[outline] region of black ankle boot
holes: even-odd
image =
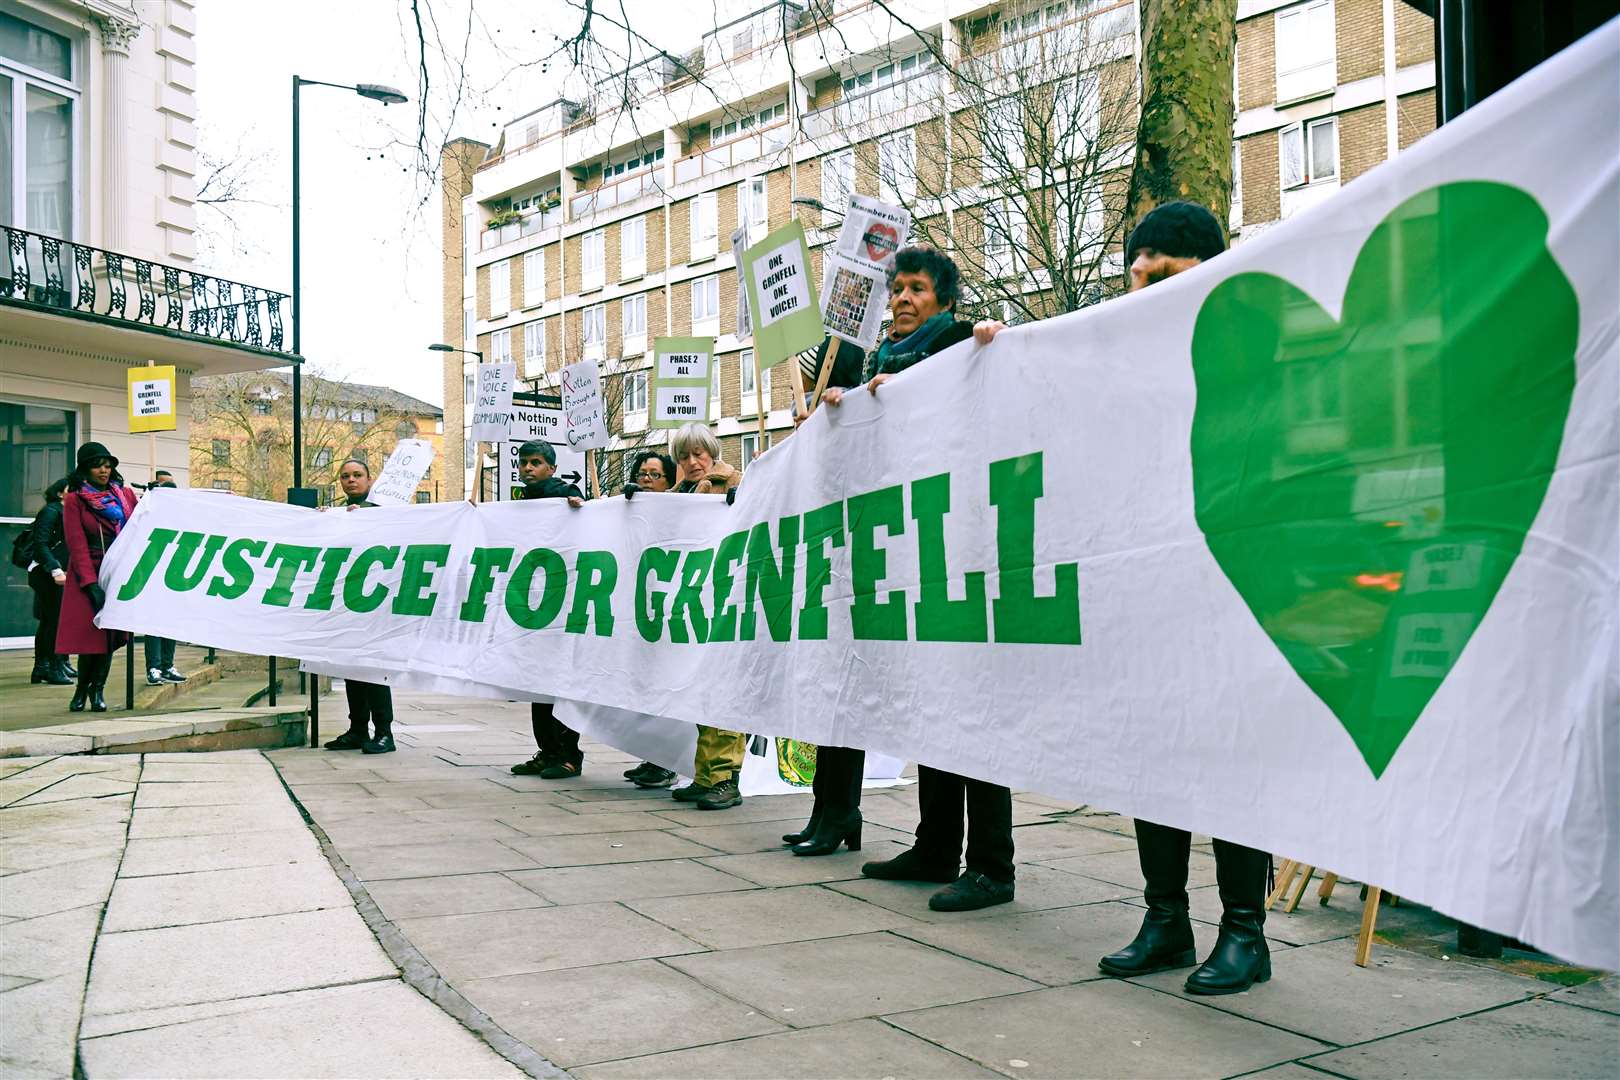
[[[1262,933],[1263,909],[1258,907],[1226,908],[1216,944],[1207,960],[1187,978],[1185,988],[1188,993],[1200,995],[1218,995],[1240,993],[1250,988],[1253,984],[1267,981],[1271,975],[1269,949]]]
[[[58,666],[64,675],[71,680],[77,678],[78,673],[75,667],[74,667],[68,654],[63,654],[58,656]]]
[[[54,685],[69,685],[74,681],[62,673],[54,660],[46,663],[36,663],[31,671],[30,684],[46,683]]]
[[[1107,974],[1122,977],[1131,977],[1174,968],[1192,966],[1196,961],[1193,933],[1186,908],[1163,902],[1150,902],[1149,910],[1135,939],[1123,949],[1099,960],[1099,968]]]
[[[108,708],[103,696],[104,684],[98,682],[90,688],[90,712],[107,712]]]
[[[793,845],[791,849],[795,856],[820,856],[834,854],[841,844],[846,844],[849,851],[853,852],[861,850],[862,818],[858,810],[837,818],[824,817],[817,824],[810,838]]]
[[[378,733],[376,737],[365,741],[361,747],[362,753],[369,755],[395,752],[395,744],[390,731],[385,730]]]
[[[78,683],[69,707],[71,712],[81,712],[85,709],[90,693],[90,688],[86,681],[81,678]]]
[[[785,845],[792,846],[808,841],[815,835],[821,816],[821,811],[819,806],[812,810],[812,814],[803,829],[798,832],[783,834],[781,839]]]

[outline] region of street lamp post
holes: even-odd
[[[445,343],[435,343],[428,346],[428,351],[459,354],[475,358],[476,363],[481,364],[484,358],[481,351],[461,349]],[[475,443],[475,456],[478,462],[478,467],[476,473],[476,489],[474,501],[482,501],[484,472],[481,445]]]
[[[292,367],[292,488],[301,492],[303,475],[302,413],[301,276],[300,125],[300,90],[303,85],[318,85],[350,90],[363,97],[380,102],[384,105],[402,103],[408,100],[403,93],[391,87],[367,83],[348,85],[303,79],[295,74],[292,78],[292,322],[292,350],[296,359]],[[308,682],[309,704],[309,735],[311,748],[319,745],[319,676],[311,676]],[[273,655],[269,660],[269,702],[275,704],[276,661]]]

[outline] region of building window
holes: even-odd
[[[312,467],[317,469],[328,468],[332,465],[333,457],[333,449],[328,446],[324,446],[317,449],[312,462]]]
[[[713,256],[717,253],[717,218],[716,195],[712,191],[699,194],[692,199],[690,205],[690,226],[691,248],[690,256],[692,260]]]
[[[581,250],[581,291],[601,288],[604,283],[605,247],[605,231],[600,229],[583,235]]]
[[[355,448],[348,454],[348,460],[352,460],[357,462],[364,466],[369,470],[369,463],[367,451],[362,448]]]
[[[765,176],[756,176],[741,181],[738,186],[738,223],[745,231],[745,246],[750,246],[762,240],[768,231],[768,206]]]
[[[490,301],[489,310],[491,318],[500,317],[511,310],[510,259],[503,259],[490,265]]]
[[[542,303],[545,298],[545,262],[543,249],[527,252],[523,257],[524,305],[530,307]]]
[[[1338,178],[1338,149],[1335,117],[1329,117],[1282,130],[1279,135],[1280,156],[1283,189],[1291,189]]]
[[[524,353],[525,360],[537,360],[543,362],[545,358],[545,342],[544,323],[538,319],[525,324],[523,329]]]
[[[717,355],[712,358],[711,365],[711,378],[709,392],[709,414],[711,419],[717,419],[721,413],[722,358]]]
[[[1027,252],[1028,222],[1023,206],[1017,199],[1010,198],[986,204],[984,208],[984,257],[986,269],[993,277],[1002,278],[1012,276],[1024,261]]]
[[[854,160],[852,150],[822,157],[821,184],[821,202],[828,211],[841,216],[847,211],[848,199],[854,180]]]
[[[268,416],[272,414],[273,403],[268,397],[255,397],[249,402],[252,414],[260,416]]]
[[[643,276],[646,268],[646,221],[643,215],[623,221],[621,225],[621,280],[628,280]]]
[[[512,361],[511,334],[510,329],[502,329],[494,332],[491,336],[491,362],[500,363]]]
[[[317,488],[318,494],[318,505],[325,506],[329,506],[334,505],[336,496],[336,485],[323,485]]]
[[[463,331],[463,344],[474,342],[475,338],[474,329],[475,315],[473,305],[467,302],[464,306]]]
[[[418,434],[415,423],[408,419],[401,419],[395,424],[394,433],[396,440],[414,439]]]
[[[1336,81],[1336,51],[1335,16],[1332,0],[1309,0],[1277,11],[1275,15],[1275,56],[1278,102],[1285,102],[1332,90]]]
[[[472,404],[475,394],[475,377],[471,374],[466,374],[464,378],[465,387],[464,394],[464,404]]]
[[[583,309],[582,315],[583,331],[584,359],[603,359],[606,339],[605,324],[605,305],[598,304]]]
[[[416,491],[414,494],[414,502],[418,504],[424,504],[431,503],[432,499],[431,493],[426,491]]]
[[[647,373],[643,371],[625,373],[623,381],[623,410],[624,414],[641,413],[647,412]]]
[[[226,465],[230,464],[231,450],[229,439],[212,439],[211,444],[212,464],[217,465]]]
[[[745,469],[758,455],[763,453],[771,447],[771,437],[770,433],[761,434],[757,432],[748,432],[741,435],[741,460],[738,464],[740,468]]]
[[[472,469],[475,464],[476,447],[474,442],[469,438],[464,438],[464,469]]]
[[[73,193],[75,178],[74,130],[78,93],[73,66],[73,43],[68,39],[0,10],[0,222],[67,239],[73,231]]]
[[[214,479],[211,483],[212,490],[228,491],[232,491],[232,486],[231,481],[224,479]]]
[[[739,355],[740,414],[749,415],[756,415],[758,401],[762,401],[767,412],[771,407],[771,371],[768,367],[760,375],[757,396],[755,385],[755,355],[752,349],[742,351]]]
[[[645,293],[624,298],[621,304],[622,322],[622,352],[627,356],[645,351],[647,331],[646,320],[646,307],[647,299]]]
[[[474,232],[473,217],[471,213],[464,211],[462,217],[462,263],[464,275],[473,269],[470,263],[471,247],[471,239]]]
[[[906,204],[914,200],[916,192],[916,152],[915,131],[907,130],[883,139],[879,142],[879,198],[884,202]]]
[[[719,318],[718,295],[718,275],[712,275],[692,281],[692,325],[694,334],[705,335],[717,334]]]

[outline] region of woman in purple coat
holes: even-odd
[[[92,621],[106,600],[98,581],[100,567],[107,548],[114,542],[135,508],[135,495],[117,471],[118,460],[100,443],[88,442],[78,449],[76,469],[70,474],[62,502],[64,536],[69,555],[56,642],[57,653],[78,653],[80,658],[76,691],[69,707],[72,712],[84,711],[87,701],[92,712],[107,711],[102,692],[111,668],[112,653],[129,639],[127,632],[101,630]]]

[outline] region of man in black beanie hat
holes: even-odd
[[[1145,882],[1144,896],[1148,910],[1138,935],[1126,948],[1100,959],[1099,968],[1107,974],[1128,977],[1195,964],[1196,960],[1187,889],[1191,836],[1187,831],[1137,819],[1135,824],[1140,866]],[[1223,914],[1216,943],[1208,959],[1185,982],[1188,993],[1210,995],[1238,993],[1271,977],[1269,953],[1263,934],[1265,884],[1271,857],[1266,853],[1216,838],[1213,843]],[[1223,252],[1226,246],[1220,225],[1210,211],[1193,203],[1177,201],[1161,205],[1146,215],[1132,232],[1126,246],[1125,259],[1133,292],[1190,268]]]

